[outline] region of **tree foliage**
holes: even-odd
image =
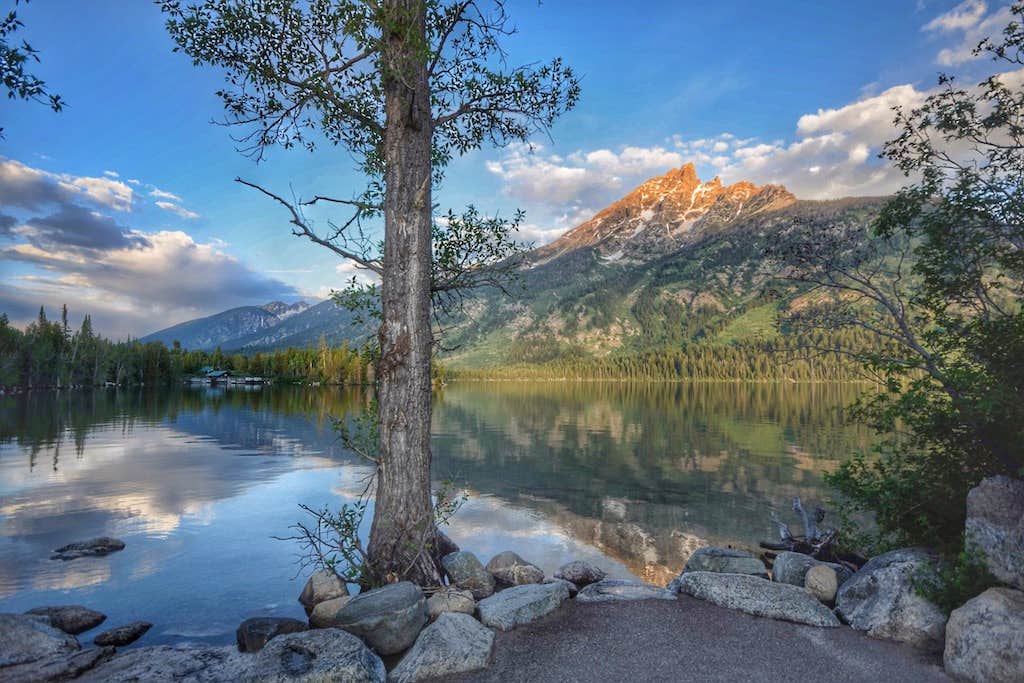
[[[59,113],[64,107],[65,103],[61,96],[50,91],[46,83],[28,70],[32,64],[40,62],[39,51],[22,38],[19,42],[15,34],[25,26],[19,18],[16,9],[10,11],[0,22],[0,82],[7,93],[8,99],[15,99],[40,103]],[[4,130],[0,127],[0,139]],[[19,0],[14,3],[19,5]]]

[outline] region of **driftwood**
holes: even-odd
[[[772,511],[771,518],[778,527],[780,538],[779,542],[763,541],[758,545],[763,548],[774,551],[790,551],[808,555],[817,559],[825,561],[837,561],[833,547],[838,533],[836,529],[824,529],[819,527],[826,515],[825,509],[819,506],[815,508],[813,516],[809,515],[803,506],[800,497],[795,497],[793,503],[792,509],[799,514],[805,531],[802,535],[794,535],[788,525],[783,522]]]

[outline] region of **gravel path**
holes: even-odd
[[[496,636],[493,661],[486,670],[445,680],[455,681],[529,681],[533,683],[570,681],[644,683],[650,681],[697,682],[784,681],[829,681],[885,683],[951,680],[943,674],[940,657],[922,654],[909,647],[869,638],[848,628],[818,628],[754,617],[684,596],[677,601],[651,601],[586,604],[567,601],[560,609],[536,623]]]

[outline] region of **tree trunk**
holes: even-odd
[[[379,467],[376,500],[368,550],[370,569],[377,580],[409,579],[422,585],[440,584],[440,574],[431,551],[435,535],[430,479],[431,365],[432,335],[430,320],[431,272],[431,157],[432,127],[425,45],[425,6],[418,0],[388,0],[383,3],[385,54],[385,188],[384,211],[385,228],[384,271],[381,293],[382,322],[378,333],[382,356],[376,373],[379,381]]]

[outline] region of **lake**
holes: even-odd
[[[339,444],[331,418],[358,415],[369,399],[364,389],[331,387],[206,388],[46,392],[0,397],[0,612],[16,612],[46,604],[82,604],[108,614],[108,627],[142,618],[155,624],[141,644],[176,642],[230,643],[242,619],[264,615],[304,617],[296,599],[306,576],[297,574],[297,545],[277,539],[302,517],[298,504],[335,507],[358,496],[368,467]],[[795,523],[788,506],[795,495],[813,504],[829,497],[822,477],[855,451],[871,447],[871,433],[844,423],[844,409],[860,391],[856,385],[454,382],[436,392],[434,422],[434,476],[464,487],[469,497],[446,532],[485,563],[496,552],[512,549],[550,573],[569,559],[593,560],[615,577],[636,577],[663,585],[677,574],[697,546],[728,543],[750,546],[776,535],[770,512]],[[101,534],[124,539],[127,549],[106,557],[61,562],[48,559],[53,548]]]

